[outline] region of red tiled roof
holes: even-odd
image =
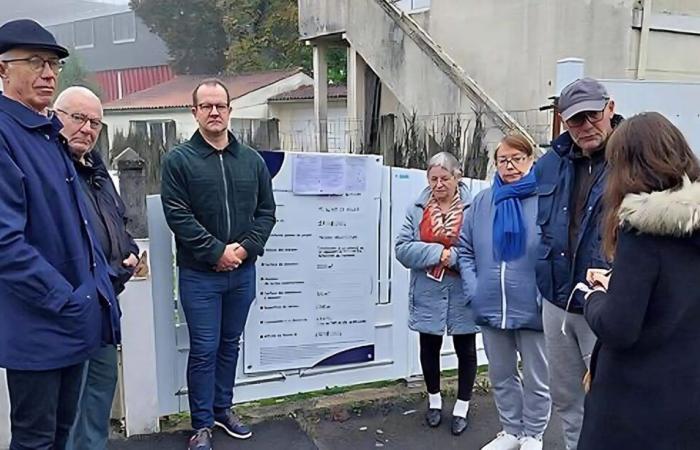
[[[193,90],[199,82],[212,76],[204,75],[178,75],[172,80],[132,94],[104,105],[105,110],[163,109],[172,108],[185,108],[191,106]],[[301,72],[302,68],[292,69],[246,73],[219,77],[227,86],[233,100]]]
[[[305,85],[293,90],[279,94],[267,100],[271,102],[289,101],[310,100],[314,99],[314,90],[312,85]],[[328,85],[328,99],[343,99],[347,98],[347,87],[344,85]]]

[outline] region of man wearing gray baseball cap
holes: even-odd
[[[561,418],[567,450],[576,450],[582,423],[585,393],[581,383],[588,367],[596,338],[582,315],[584,298],[581,292],[575,291],[576,283],[585,282],[588,268],[609,268],[608,263],[601,252],[599,223],[602,212],[602,198],[606,176],[605,145],[615,126],[622,121],[622,117],[615,114],[615,104],[601,83],[591,78],[584,78],[575,81],[563,89],[557,103],[558,112],[567,131],[552,142],[552,149],[537,162],[535,169],[538,186],[538,224],[542,231],[536,270],[537,281],[540,292],[547,301],[543,302],[543,320],[550,374],[550,389],[554,408]]]

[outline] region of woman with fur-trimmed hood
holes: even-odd
[[[700,398],[700,165],[681,132],[659,113],[644,113],[628,119],[613,134],[607,146],[607,157],[610,169],[605,196],[606,214],[603,237],[603,249],[613,264],[612,275],[608,277],[600,271],[590,270],[588,280],[596,289],[586,297],[584,316],[598,339],[591,363],[591,383],[585,406],[584,422],[578,450],[644,449],[663,450],[700,448],[698,407]]]

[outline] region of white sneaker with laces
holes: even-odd
[[[521,443],[517,436],[501,431],[496,436],[496,438],[481,448],[481,450],[521,450]]]
[[[520,450],[543,450],[543,444],[542,440],[529,436],[525,436],[520,439]]]

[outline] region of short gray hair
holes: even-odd
[[[428,163],[427,172],[428,172],[434,167],[440,167],[444,169],[452,174],[457,177],[461,177],[462,170],[459,162],[454,155],[448,152],[440,152],[431,157]]]

